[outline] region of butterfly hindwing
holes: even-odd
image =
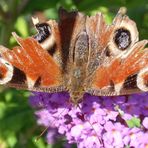
[[[90,85],[91,83],[91,88],[86,88],[87,92],[88,92],[95,95],[119,95],[133,93],[142,91],[146,91],[148,90],[147,85],[148,81],[147,78],[148,72],[147,68],[148,64],[148,51],[146,47],[144,50],[144,46],[147,44],[147,40],[139,41],[138,40],[138,32],[136,26],[136,24],[125,15],[124,15],[119,11],[112,24],[113,25],[107,25],[105,29],[103,28],[102,32],[98,30],[102,27],[100,25],[98,29],[97,30],[98,34],[96,36],[104,36],[106,42],[107,43],[103,44],[102,39],[98,40],[99,46],[98,45],[98,50],[99,52],[101,48],[101,51],[98,57],[101,59],[99,63],[97,68],[91,78]],[[98,19],[96,16],[95,21],[95,23]],[[100,21],[101,17],[101,15],[99,19]],[[90,20],[93,18],[91,16]],[[89,50],[92,50],[92,46],[91,49]],[[104,26],[106,25],[101,25]]]

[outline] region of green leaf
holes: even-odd
[[[7,137],[7,142],[9,146],[10,147],[14,147],[17,142],[17,139],[14,133],[10,133],[12,134],[9,133],[8,139]]]
[[[45,16],[49,19],[57,19],[58,17],[58,13],[56,8],[51,8],[44,11]]]
[[[34,138],[32,139],[34,144],[36,147],[37,148],[44,148],[46,146],[44,140],[40,138],[40,139],[36,141],[36,139]],[[51,146],[49,143],[48,148],[52,148],[52,144]]]
[[[3,117],[6,110],[6,104],[4,102],[0,102],[0,119]]]
[[[16,131],[16,132],[22,128],[20,127],[26,126],[24,125],[31,122],[31,118],[32,112],[29,108],[25,108],[21,110],[22,109],[18,110],[14,109],[16,108],[12,108],[11,111],[11,113],[7,113],[1,120],[0,118],[0,131],[4,130],[5,128],[5,131],[10,130],[8,131],[12,130],[10,131]]]
[[[129,128],[130,127],[131,128],[136,127],[140,127],[141,126],[140,121],[140,119],[135,117],[131,118],[130,120],[126,120],[126,122]]]
[[[22,16],[18,17],[18,18],[15,24],[16,31],[17,30],[20,34],[21,36],[26,37],[29,35],[28,28],[28,24],[24,17],[25,16]]]
[[[37,1],[30,0],[25,7],[23,11],[25,13],[31,13],[36,10],[39,11],[43,11],[43,10],[51,8],[56,7],[56,6],[59,1],[60,0],[35,0]]]

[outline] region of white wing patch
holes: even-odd
[[[144,80],[143,76],[146,75],[148,75],[148,67],[147,67],[143,69],[139,72],[137,79],[137,86],[143,91],[148,91],[148,86],[147,86],[145,81]]]
[[[13,68],[12,64],[11,64],[7,61],[1,58],[0,59],[0,63],[5,65],[7,69],[7,71],[4,77],[0,79],[0,84],[6,84],[7,83],[12,79],[13,75],[14,68]]]

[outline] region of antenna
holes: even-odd
[[[41,138],[51,125],[47,126],[35,139],[35,143],[36,142]]]
[[[52,125],[55,125],[56,119],[54,120],[53,121],[50,125],[49,123],[49,126],[48,126],[35,138],[35,142],[37,142],[45,133],[49,128],[50,127],[52,127]],[[62,114],[62,112],[63,114],[66,109],[65,107],[59,114],[59,118],[60,118]],[[56,126],[55,128],[57,128]],[[69,102],[68,101],[68,103],[69,103]]]

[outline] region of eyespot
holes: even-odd
[[[118,14],[113,21],[111,33],[109,37],[109,41],[107,45],[108,48],[110,52],[111,57],[112,56],[119,56],[120,58],[124,58],[126,57],[122,55],[128,55],[132,49],[132,48],[134,45],[139,39],[139,34],[137,28],[136,23],[130,19],[130,18],[125,15],[124,16],[119,14]]]
[[[39,33],[35,35],[34,38],[40,43],[44,42],[49,36],[50,38],[51,32],[50,26],[46,23],[40,23],[39,25],[39,23],[35,25],[36,28],[38,32]]]
[[[56,46],[54,46],[55,44],[55,38],[53,33],[52,32],[52,28],[49,23],[49,22],[45,23],[39,23],[35,24],[35,26],[38,32],[39,33],[35,35],[34,38],[36,40],[39,42],[43,49],[50,50]]]
[[[130,31],[124,28],[121,28],[117,29],[114,33],[114,38],[113,39],[116,45],[119,49],[123,51],[124,50],[125,50],[130,46],[131,42],[131,36]]]
[[[5,84],[9,82],[12,78],[13,77],[13,73],[14,69],[13,71],[13,66],[7,61],[1,58],[0,59],[0,84]]]

